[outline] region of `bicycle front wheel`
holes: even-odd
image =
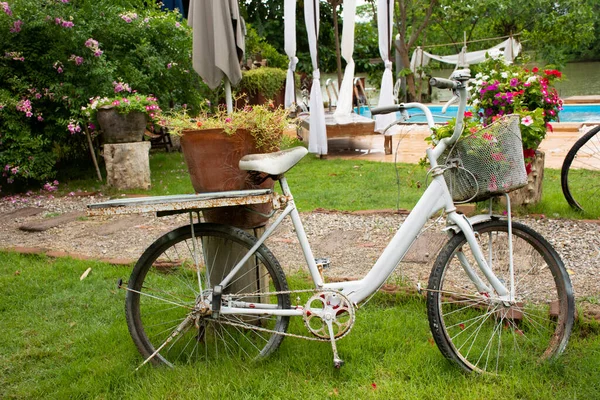
[[[126,300],[126,315],[129,331],[137,348],[146,360],[157,352],[152,359],[152,363],[169,365],[222,358],[256,359],[267,356],[280,345],[290,317],[267,315],[214,315],[200,310],[202,302],[214,295],[213,290],[258,240],[240,229],[216,224],[194,224],[194,236],[189,225],[171,231],[157,240],[146,250],[133,269],[128,285]],[[263,244],[223,290],[221,303],[239,307],[265,305],[271,308],[290,308],[290,303],[288,288],[286,278],[278,262]]]
[[[600,210],[600,202],[596,199],[600,193],[600,134],[600,125],[593,128],[577,140],[565,158],[561,172],[561,184],[564,196],[571,207],[578,210],[589,212],[596,212]]]
[[[518,365],[552,358],[560,354],[566,347],[574,321],[574,297],[569,277],[558,255],[548,242],[533,230],[519,223],[512,223],[513,280],[510,275],[509,260],[508,222],[496,220],[480,224],[474,227],[481,248],[491,269],[510,291],[511,282],[514,282],[514,302],[500,301],[492,288],[489,292],[479,290],[465,271],[469,270],[487,283],[473,256],[463,233],[456,234],[443,248],[434,265],[429,281],[427,307],[430,327],[437,345],[445,357],[457,363],[467,371],[499,373]]]

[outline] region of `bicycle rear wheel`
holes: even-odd
[[[600,134],[600,125],[593,128],[577,140],[566,156],[562,166],[561,175],[561,184],[564,196],[571,207],[578,210],[589,212],[596,212],[600,211],[600,201],[597,200],[600,193]]]
[[[557,253],[538,233],[520,223],[512,223],[515,302],[510,303],[499,301],[495,292],[483,293],[478,290],[462,267],[465,259],[479,277],[486,281],[476,263],[463,233],[456,234],[443,248],[434,265],[429,281],[427,300],[428,317],[433,336],[439,348],[445,357],[457,363],[466,371],[498,373],[524,363],[550,359],[560,354],[567,345],[574,319],[574,299],[570,280]],[[474,227],[479,243],[488,263],[498,278],[510,289],[508,234],[508,222],[496,220],[483,223]]]
[[[194,239],[189,225],[173,230],[157,240],[146,250],[133,269],[128,285],[126,300],[126,315],[129,331],[137,348],[145,359],[158,352],[152,359],[153,364],[163,363],[170,366],[179,363],[235,357],[246,360],[264,357],[277,349],[284,337],[278,333],[286,331],[290,317],[266,315],[224,315],[216,316],[197,312],[201,296],[205,299],[212,295],[214,285],[220,282],[258,240],[240,229],[216,224],[194,224]],[[255,254],[233,278],[228,286],[223,288],[222,302],[246,304],[272,304],[274,308],[290,308],[289,294],[272,292],[288,291],[288,286],[284,273],[272,253],[263,245],[259,247]]]

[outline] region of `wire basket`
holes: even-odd
[[[521,135],[519,127],[520,119],[518,115],[512,114],[503,117],[487,127],[469,135],[461,137],[449,151],[443,153],[438,160],[438,164],[447,166],[444,176],[455,203],[480,201],[518,189],[527,184],[527,176],[524,161]]]

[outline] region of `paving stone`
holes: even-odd
[[[76,211],[72,212],[68,212],[56,217],[51,218],[47,218],[40,220],[30,222],[20,226],[19,229],[24,231],[35,232],[39,232],[71,222],[76,220],[87,215],[85,211]]]
[[[0,251],[6,251],[15,252],[23,254],[43,254],[48,250],[44,248],[34,247],[12,246],[14,247],[1,248]]]
[[[94,258],[92,257],[91,257],[76,253],[72,253],[63,251],[49,251],[45,254],[49,257],[56,258],[65,257],[69,257],[78,260],[90,260]]]
[[[134,259],[128,259],[122,258],[124,259],[118,258],[103,258],[99,260],[101,261],[109,264],[116,265],[132,265],[134,264],[138,261]]]
[[[117,219],[119,220],[109,222],[102,225],[93,229],[91,232],[101,236],[106,236],[125,230],[129,229],[138,225],[142,224],[147,220],[142,216],[137,215],[131,216]]]
[[[0,221],[8,221],[13,220],[17,218],[21,218],[25,217],[34,216],[43,212],[47,211],[46,209],[38,207],[25,207],[18,209],[0,214]]]

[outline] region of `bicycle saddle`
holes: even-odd
[[[239,163],[239,167],[241,170],[256,171],[272,175],[280,175],[285,173],[295,165],[308,153],[307,149],[301,146],[296,147],[277,152],[261,154],[250,154],[242,157]]]

